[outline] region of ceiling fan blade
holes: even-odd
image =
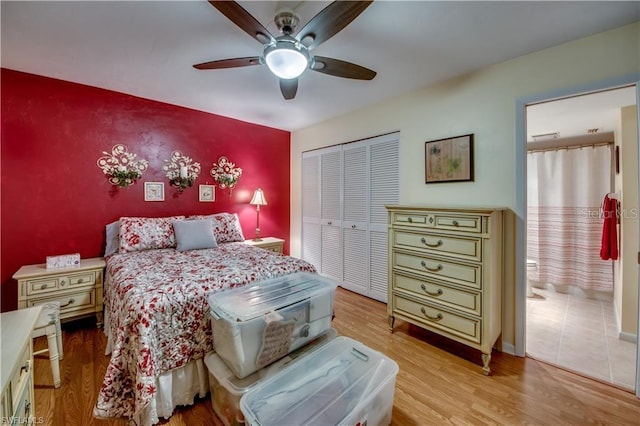
[[[297,40],[303,42],[309,49],[313,49],[333,36],[343,29],[365,10],[373,1],[334,1],[310,20],[298,33],[295,37]]]
[[[314,60],[313,64],[310,69],[330,75],[346,78],[364,80],[371,80],[378,74],[374,71],[359,65],[336,59],[319,56],[314,56],[313,60]]]
[[[275,41],[275,39],[267,29],[235,1],[212,1],[210,0],[209,3],[239,27],[259,42],[263,44],[268,44]]]
[[[202,70],[215,69],[219,69],[241,67],[255,65],[260,65],[260,57],[246,57],[244,58],[238,58],[219,60],[212,61],[199,64],[193,65],[194,68]]]
[[[296,96],[298,85],[298,78],[292,79],[280,79],[280,88],[284,99],[288,100],[292,99]]]

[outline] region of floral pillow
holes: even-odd
[[[120,227],[119,236],[120,244],[119,253],[131,252],[134,251],[156,249],[176,247],[176,240],[173,225],[173,221],[184,220],[186,216],[174,216],[162,218],[126,217],[120,217]]]
[[[213,230],[215,238],[218,243],[244,241],[244,237],[237,213],[219,213],[212,215],[200,215],[190,216],[189,219],[211,219],[213,224]]]

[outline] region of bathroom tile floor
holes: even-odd
[[[526,352],[530,357],[631,390],[635,389],[636,365],[636,344],[617,339],[617,330],[612,302],[596,300],[570,294],[559,293],[552,289],[533,288],[534,297],[527,299],[527,335]]]

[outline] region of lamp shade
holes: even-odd
[[[292,37],[282,36],[275,45],[270,45],[266,47],[263,54],[265,62],[273,74],[282,79],[289,79],[296,78],[302,74],[308,66],[310,58],[307,50]]]
[[[262,205],[266,205],[268,204],[263,191],[260,187],[254,192],[254,194],[250,202],[251,205],[255,205],[259,206]]]

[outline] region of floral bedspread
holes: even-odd
[[[94,411],[96,417],[132,417],[150,403],[156,392],[155,383],[160,374],[182,366],[193,360],[201,358],[213,348],[207,297],[213,292],[299,271],[316,272],[314,267],[306,261],[260,249],[241,243],[225,243],[214,249],[179,252],[174,249],[151,250],[112,255],[108,257],[104,293],[105,314],[108,318],[109,329],[104,331],[111,333],[111,357]]]

